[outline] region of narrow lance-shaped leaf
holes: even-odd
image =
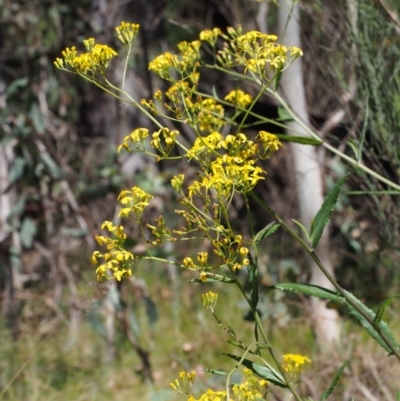
[[[347,173],[344,177],[342,177],[336,185],[329,193],[326,197],[320,209],[317,213],[313,221],[311,229],[310,238],[310,245],[313,250],[318,243],[322,235],[323,231],[325,227],[328,223],[336,203],[342,186],[344,182],[348,175]]]
[[[364,121],[362,129],[359,147],[358,151],[357,162],[360,163],[362,158],[363,145],[364,145],[365,138],[368,125],[369,117],[369,101],[368,96],[366,100],[365,110],[365,114]]]
[[[277,231],[277,230],[280,226],[280,223],[276,221],[273,221],[255,235],[251,246],[256,247],[260,241]]]
[[[205,368],[204,371],[209,373],[217,375],[226,377],[227,375],[228,377],[228,373],[225,371],[213,369],[207,368]]]
[[[316,297],[323,299],[326,299],[342,303],[344,302],[344,298],[337,293],[331,290],[325,289],[325,288],[313,285],[306,285],[294,283],[280,283],[274,285],[270,288],[286,291],[296,292]]]
[[[272,383],[283,388],[287,388],[287,384],[286,384],[284,379],[281,374],[269,365],[265,365],[265,366],[257,364],[250,360],[245,359],[240,363],[244,366],[249,369],[254,373]],[[241,359],[241,357],[231,354],[223,354],[239,362]]]
[[[248,257],[250,261],[250,263],[247,267],[248,273],[248,278],[250,289],[250,298],[255,311],[256,310],[259,300],[259,286],[258,273],[258,269],[253,260],[250,252],[249,251]]]
[[[375,316],[373,323],[376,327],[382,320],[383,316],[385,310],[387,306],[389,306],[394,299],[400,297],[400,294],[396,294],[383,301],[381,304]]]
[[[374,326],[372,322],[376,316],[374,312],[366,306],[358,299],[352,294],[346,291],[345,291],[348,298],[352,299],[352,300],[370,319],[370,321],[360,314],[356,308],[355,308],[348,302],[345,303],[348,308],[350,312],[362,325],[367,331],[370,335],[373,338],[389,353],[393,352],[390,348],[382,338],[379,333],[378,330],[382,332],[386,337],[390,343],[394,348],[398,348],[398,345],[396,341],[392,332],[384,321],[380,321],[377,325],[378,331]]]
[[[326,392],[321,396],[320,401],[325,401],[333,392],[337,385],[340,378],[341,377],[344,370],[348,364],[350,360],[351,359],[349,359],[344,362],[344,363],[340,368],[336,374],[332,382]]]
[[[311,145],[318,146],[322,144],[322,141],[311,137],[307,137],[291,135],[279,134],[275,134],[279,139],[280,140],[286,142],[292,142],[307,145]]]
[[[392,190],[383,190],[381,191],[349,191],[345,193],[348,195],[400,195],[400,191]]]
[[[218,282],[222,282],[230,284],[234,284],[235,282],[234,280],[223,276],[216,276],[212,277],[207,277],[207,280],[205,281],[202,280],[197,278],[188,280],[188,282],[193,283],[191,282],[203,283]]]

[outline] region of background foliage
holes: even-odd
[[[156,216],[173,208],[173,200],[163,186],[171,173],[142,159],[118,159],[115,150],[122,137],[141,124],[140,116],[108,99],[73,76],[59,73],[51,63],[62,49],[95,34],[105,43],[114,44],[113,27],[123,19],[141,23],[142,31],[132,61],[129,82],[137,98],[147,97],[160,84],[148,72],[146,63],[162,50],[182,40],[194,39],[200,29],[240,24],[246,29],[256,29],[260,16],[264,14],[271,32],[276,26],[276,3],[268,3],[269,12],[265,14],[265,4],[245,1],[222,2],[142,1],[137,2],[5,0],[0,2],[0,141],[13,150],[8,159],[10,185],[5,193],[13,195],[12,226],[20,242],[19,248],[7,237],[0,246],[0,285],[2,289],[1,354],[0,394],[7,399],[99,399],[112,396],[115,400],[148,395],[157,399],[172,399],[167,386],[175,370],[211,365],[228,363],[212,353],[217,338],[210,334],[210,322],[199,307],[200,288],[184,285],[187,277],[173,269],[160,270],[158,266],[141,266],[132,289],[122,288],[125,305],[112,305],[114,287],[97,284],[88,256],[94,245],[92,238],[101,222],[115,215],[114,201],[119,188],[133,181],[152,183],[159,202],[152,212]],[[399,148],[399,29],[374,0],[358,2],[355,24],[349,11],[350,2],[321,0],[314,2],[302,2],[303,45],[308,105],[314,124],[334,145],[351,153],[363,142],[361,160],[396,182],[400,175]],[[333,222],[334,252],[339,283],[375,305],[394,292],[400,281],[396,269],[399,259],[399,196],[390,194],[355,194],[350,191],[382,191],[383,187],[355,170]],[[342,341],[343,352],[353,356],[349,376],[359,378],[342,384],[343,394],[364,396],[378,384],[392,394],[397,370],[373,363],[376,351],[372,342],[362,339],[349,322],[344,331],[350,334]],[[286,339],[277,328],[284,327],[286,332],[298,331],[298,351],[308,349],[311,359],[314,351],[306,300],[264,295],[264,314],[277,345],[284,348]],[[308,273],[302,269],[302,257],[299,249],[288,250],[288,238],[279,233],[265,250],[263,280],[265,286],[288,279],[304,283]],[[287,218],[297,218],[288,153],[285,149],[271,163],[263,195],[279,214]],[[314,385],[333,375],[341,363],[316,360],[311,370],[320,374]],[[111,323],[116,326],[114,346],[107,345],[107,309],[109,304],[123,312]],[[329,156],[325,179],[328,187],[346,169],[338,160]],[[208,90],[229,91],[236,83],[221,81],[211,73]],[[271,118],[279,115],[276,105],[268,98],[256,107]],[[333,112],[343,109],[343,116],[338,123],[328,126]],[[385,1],[388,7],[399,20],[400,8],[395,1]],[[224,294],[227,303],[241,310],[235,295]],[[235,214],[239,225],[243,205],[237,204]],[[389,309],[389,319],[399,319],[396,309]],[[151,361],[151,374],[143,369],[146,361]],[[7,274],[8,266],[13,266],[14,281]],[[225,308],[227,321],[236,314]],[[168,252],[180,257],[180,250],[164,249]],[[204,384],[210,386],[210,377],[203,377]],[[252,329],[243,320],[243,331]],[[147,357],[138,357],[141,351],[147,352]],[[118,76],[120,66],[116,65],[114,74]]]

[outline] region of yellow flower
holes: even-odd
[[[263,159],[268,158],[278,150],[282,145],[277,136],[272,134],[265,131],[260,131],[257,136],[257,138],[261,141],[263,148],[263,152],[260,153],[260,157]]]
[[[197,259],[200,263],[201,264],[203,265],[207,263],[208,257],[208,252],[199,252],[197,258]]]
[[[294,373],[298,374],[302,371],[303,367],[306,363],[311,363],[311,361],[308,357],[298,354],[286,354],[282,356],[283,361],[282,364],[282,368],[288,373]]]
[[[215,28],[212,30],[204,30],[201,32],[200,33],[199,37],[201,41],[206,41],[209,43],[214,47],[219,35],[221,35],[221,31],[219,28]]]
[[[146,139],[148,136],[149,130],[145,128],[138,128],[134,130],[133,129],[132,133],[126,136],[125,137],[122,144],[118,147],[118,151],[119,153],[122,148],[124,148],[129,151],[131,150],[129,145],[129,141],[130,142],[134,145],[137,150],[142,149],[144,150],[145,145],[144,143]]]
[[[187,257],[185,257],[183,261],[183,265],[187,267],[193,268],[194,267],[194,263],[192,259],[193,258]]]
[[[213,312],[218,299],[218,294],[215,293],[210,291],[209,292],[202,294],[202,302],[205,307]]]
[[[170,77],[169,71],[171,67],[175,67],[178,63],[178,57],[168,52],[165,53],[157,57],[152,61],[149,64],[149,69],[157,74],[162,78],[167,79],[171,78]]]
[[[119,26],[115,28],[117,33],[118,38],[122,43],[127,45],[131,45],[133,41],[136,37],[139,31],[140,25],[138,24],[123,22],[119,25]]]
[[[180,191],[181,191],[184,179],[184,175],[183,174],[179,174],[179,175],[173,177],[171,181],[171,184],[174,189],[179,192]]]
[[[247,94],[241,90],[234,90],[229,93],[229,94],[225,96],[224,100],[225,100],[237,106],[245,108],[251,104],[253,100],[253,98],[248,94]]]
[[[207,273],[203,271],[203,272],[200,273],[200,277],[199,278],[202,282],[206,282],[207,280]]]
[[[181,371],[179,375],[179,380],[177,379],[176,378],[174,382],[170,383],[170,386],[176,391],[183,394],[190,394],[191,392],[191,387],[192,387],[194,383],[196,378],[196,374],[194,371],[190,372]]]
[[[136,215],[137,220],[139,220],[144,210],[148,205],[153,196],[147,193],[139,187],[132,187],[132,190],[124,190],[120,192],[118,199],[119,203],[124,206],[120,211],[119,217],[130,217],[132,213]]]
[[[92,37],[83,41],[85,46],[88,51],[79,55],[75,47],[65,49],[62,53],[64,60],[57,58],[55,64],[58,68],[67,69],[63,66],[69,65],[70,66],[79,73],[85,75],[90,71],[93,73],[99,73],[103,76],[107,68],[113,57],[117,56],[117,52],[107,45],[99,44],[95,44],[95,41]]]

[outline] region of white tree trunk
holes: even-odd
[[[291,147],[296,185],[296,189],[301,221],[306,227],[310,228],[312,220],[323,202],[323,192],[322,169],[315,147],[291,143]],[[297,116],[305,123],[309,123],[303,78],[301,59],[297,59],[283,74],[280,85],[283,96]],[[314,297],[311,302],[315,331],[319,344],[338,342],[340,334],[339,321],[337,311],[326,307],[326,302]],[[299,9],[297,1],[293,4],[293,0],[279,0],[279,43],[291,46],[301,47],[299,19]],[[333,268],[330,256],[329,235],[328,228],[326,228],[318,246],[316,252],[324,266],[333,274]],[[308,255],[307,259],[311,272],[311,283],[326,288],[332,288],[331,284]],[[288,123],[290,130],[296,130],[299,135],[305,136],[309,134],[295,122]]]

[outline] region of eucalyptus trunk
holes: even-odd
[[[296,184],[296,195],[298,202],[301,222],[307,227],[311,227],[311,222],[323,202],[323,167],[319,156],[315,147],[291,143],[291,148],[293,171]],[[305,123],[309,123],[306,101],[301,59],[298,59],[283,73],[280,88],[282,95],[296,115]],[[314,297],[311,301],[314,328],[319,344],[338,342],[340,334],[339,319],[336,310],[327,308],[326,302]],[[284,45],[301,47],[301,43],[299,19],[299,7],[297,1],[289,0],[280,0],[279,5],[279,42]],[[316,250],[316,253],[326,268],[333,274],[333,267],[330,255],[329,227],[327,227]],[[332,289],[332,285],[308,255],[306,256],[311,275],[310,283]],[[294,121],[288,124],[288,135],[295,133],[304,137],[309,134]]]

